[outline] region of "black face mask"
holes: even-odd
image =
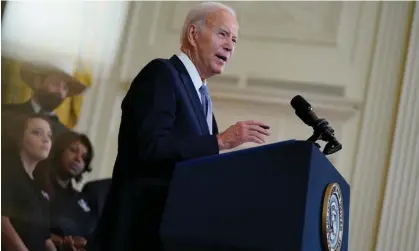
[[[36,94],[36,97],[37,101],[43,110],[48,111],[52,111],[58,107],[63,101],[61,94],[57,93],[54,93],[43,90],[38,90]]]

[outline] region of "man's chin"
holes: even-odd
[[[214,66],[212,70],[213,74],[217,75],[222,73],[224,72],[224,68],[226,67],[222,66],[222,67],[219,66],[215,67]]]

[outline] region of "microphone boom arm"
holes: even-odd
[[[342,146],[337,140],[334,136],[334,131],[329,124],[325,119],[319,119],[316,115],[311,106],[302,96],[298,95],[291,100],[290,104],[295,110],[295,114],[306,124],[314,129],[313,135],[306,141],[312,142],[320,148],[320,145],[315,142],[321,140],[327,142],[327,143],[323,151],[325,155],[333,154],[342,149]]]
[[[324,146],[323,152],[325,155],[329,155],[337,152],[342,149],[342,146],[337,140],[334,136],[334,130],[330,127],[328,122],[324,119],[319,119],[315,125],[313,127],[314,131],[312,136],[306,140],[306,141],[315,143],[320,149],[320,144],[316,143],[319,139],[320,140],[327,142],[325,148]]]

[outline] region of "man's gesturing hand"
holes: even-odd
[[[219,147],[219,150],[231,149],[240,145],[247,142],[252,142],[260,144],[265,142],[264,136],[269,136],[269,126],[263,123],[258,121],[251,120],[249,121],[241,121],[236,123],[235,125],[231,126],[226,130],[217,136],[218,143]]]

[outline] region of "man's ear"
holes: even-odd
[[[187,32],[187,38],[189,43],[194,47],[196,47],[197,43],[198,28],[199,27],[195,24],[192,24],[188,27]]]

